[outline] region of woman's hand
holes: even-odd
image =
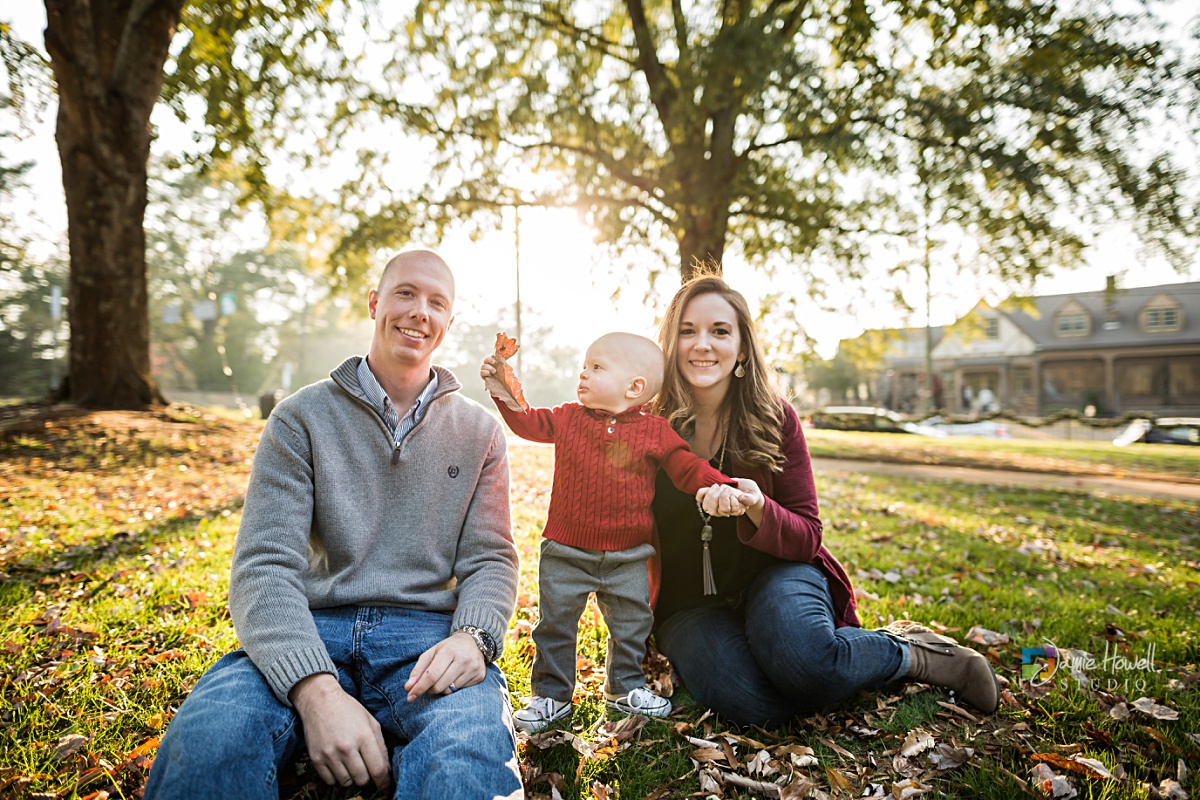
[[[744,478],[733,478],[738,484],[737,488],[720,484],[702,488],[696,493],[696,499],[705,513],[715,516],[738,516],[746,514],[756,526],[761,523],[765,500],[763,493],[755,481]]]

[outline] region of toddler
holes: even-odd
[[[523,439],[556,444],[551,500],[540,549],[539,580],[539,619],[532,633],[536,647],[531,677],[532,696],[526,706],[513,714],[516,727],[535,733],[571,713],[575,681],[578,620],[592,591],[608,626],[606,698],[610,709],[659,717],[670,714],[671,702],[649,690],[640,666],[652,625],[648,560],[653,554],[651,504],[657,470],[662,467],[679,489],[691,493],[716,484],[736,484],[695,454],[664,418],[640,410],[661,388],[664,369],[663,353],[651,339],[627,333],[609,333],[594,341],[587,351],[577,390],[578,401],[551,408],[530,408],[505,358],[516,353],[517,343],[502,334],[497,337],[497,353],[484,360],[480,375],[509,427]]]

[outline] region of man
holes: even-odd
[[[446,262],[430,251],[408,251],[391,260],[367,302],[375,327],[367,358],[349,358],[326,379],[282,401],[266,423],[254,463],[232,565],[229,608],[243,648],[225,656],[199,681],[165,734],[145,791],[145,798],[277,798],[276,768],[304,744],[320,777],[329,784],[395,786],[395,798],[521,796],[505,681],[495,664],[516,599],[517,559],[509,524],[508,469],[503,428],[482,407],[458,395],[455,376],[430,362],[453,320],[454,280]]]

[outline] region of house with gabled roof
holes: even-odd
[[[982,301],[960,320],[943,330],[932,350],[935,395],[940,395],[940,408],[958,413],[1005,409],[1026,415],[1047,414],[1062,409],[1088,410],[1102,416],[1142,410],[1162,415],[1200,415],[1200,282],[1119,289],[1111,277],[1105,290],[1012,299],[993,307]],[[908,344],[885,355],[873,383],[875,399],[898,410],[919,409],[919,391],[907,391],[915,376],[923,375],[923,328],[897,332],[896,341]]]

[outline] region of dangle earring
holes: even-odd
[[[739,378],[743,378],[745,376],[746,372],[742,361],[738,361],[735,369],[733,373],[735,377]]]

